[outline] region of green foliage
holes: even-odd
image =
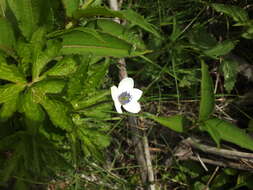
[[[202,59],[201,64],[201,71],[202,75],[201,80],[201,96],[200,105],[199,116],[199,120],[207,120],[210,116],[212,113],[214,109],[214,103],[213,84],[212,79],[211,77],[208,70],[208,66],[204,62]]]
[[[62,0],[62,1],[66,14],[67,17],[72,17],[72,13],[78,9],[79,5],[79,0]]]
[[[169,117],[159,117],[151,114],[147,114],[147,117],[163,125],[164,126],[165,126],[177,132],[184,132],[185,122],[185,118],[181,115],[177,115]]]
[[[244,9],[237,6],[228,5],[216,3],[212,3],[214,4],[211,4],[212,8],[214,8],[216,11],[221,12],[225,14],[226,14],[234,19],[234,21],[238,22],[239,23],[244,23],[248,21],[249,19],[248,13]]]
[[[225,83],[224,81],[224,86],[227,91],[230,92],[233,88],[235,84],[238,71],[238,62],[235,60],[229,58],[225,58],[222,62],[221,67],[224,77]]]
[[[0,40],[0,50],[4,50],[8,51],[14,47],[15,45],[15,38],[13,30],[11,24],[8,20],[4,18],[0,18],[0,29],[1,33]]]
[[[212,118],[214,119],[210,119],[206,120],[203,124],[201,124],[203,130],[207,131],[210,134],[217,144],[218,145],[220,144],[220,140],[224,140],[238,145],[244,148],[246,148],[250,150],[253,150],[253,140],[250,136],[246,134],[244,130],[240,129],[236,126],[230,123],[223,120],[216,118]]]

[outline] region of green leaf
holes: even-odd
[[[13,97],[17,96],[25,87],[25,85],[23,84],[8,84],[4,85],[1,85],[0,88],[0,103],[2,103],[10,101],[14,98]]]
[[[6,50],[11,49],[15,46],[15,38],[13,30],[11,25],[8,20],[4,18],[0,18],[0,29],[1,33],[0,38],[0,49],[5,49],[3,50],[8,49]]]
[[[249,25],[245,32],[242,34],[242,37],[246,39],[253,39],[253,28],[252,24],[250,25]]]
[[[73,13],[74,18],[78,19],[82,17],[91,17],[98,16],[113,17],[115,18],[116,17],[127,20],[128,21],[134,25],[136,25],[147,31],[160,38],[160,34],[158,33],[153,25],[149,23],[140,15],[134,11],[129,9],[130,10],[116,11],[112,10],[105,7],[87,7],[89,8],[78,10]]]
[[[21,106],[20,111],[25,114],[26,118],[32,121],[39,121],[39,122],[44,120],[45,116],[45,114],[41,106],[35,101],[34,96],[32,90],[33,89],[29,90],[25,93],[22,96]]]
[[[98,29],[102,30],[102,32],[105,32],[113,36],[121,39],[131,44],[133,44],[133,46],[144,50],[145,46],[143,42],[140,38],[139,34],[134,30],[129,29],[129,27],[118,23],[112,20],[108,20],[100,19],[95,23]]]
[[[86,97],[80,100],[74,100],[71,102],[75,110],[77,110],[85,108],[93,105],[106,100],[108,95],[110,94],[110,91],[108,90],[102,90],[95,92],[96,93],[90,95],[89,97]]]
[[[130,22],[134,25],[136,25],[145,30],[148,32],[152,33],[154,35],[159,38],[161,38],[160,34],[157,31],[154,25],[153,25],[149,23],[140,15],[134,11],[130,9],[126,10],[121,11],[122,15],[123,13],[124,18]]]
[[[209,118],[213,111],[214,107],[214,101],[213,84],[212,79],[210,75],[208,70],[208,66],[205,64],[203,60],[201,60],[201,71],[202,75],[201,82],[201,94],[200,107],[199,116],[199,120],[205,120]]]
[[[82,91],[85,85],[85,80],[86,82],[88,72],[89,64],[87,58],[88,57],[80,56],[80,60],[79,61],[80,63],[75,73],[70,77],[68,82],[67,85],[67,96],[69,100],[75,100],[79,99],[76,97],[82,96]]]
[[[62,80],[53,79],[49,79],[47,80],[43,80],[41,81],[36,83],[32,88],[36,90],[37,92],[37,89],[40,93],[47,94],[45,93],[56,94],[61,93],[65,86],[66,82]]]
[[[98,32],[101,37],[101,39],[99,39],[92,34],[90,34],[86,32],[77,31],[73,31],[71,32],[62,36],[63,40],[63,47],[61,51],[64,54],[91,54],[95,56],[109,56],[118,57],[137,56],[142,55],[148,52],[148,51],[137,50],[133,49],[133,46],[127,42],[119,39],[111,35],[105,33],[99,32]]]
[[[38,78],[43,69],[51,60],[57,56],[60,49],[61,45],[58,41],[50,41],[48,44],[47,49],[45,51],[38,53],[38,55],[34,63],[33,64],[32,71],[32,75],[33,81],[39,80],[38,79]]]
[[[72,13],[78,9],[79,5],[79,0],[61,0],[63,4],[67,17],[72,17]]]
[[[228,122],[217,118],[213,118],[205,121],[202,126],[202,129],[206,131],[210,134],[217,144],[218,145],[220,144],[220,140],[223,140],[236,144],[241,147],[244,148],[251,150],[253,150],[253,138],[246,134],[244,130],[240,129],[236,126]]]
[[[0,119],[1,121],[5,121],[11,117],[13,115],[17,109],[17,105],[19,97],[19,95],[17,94],[14,96],[13,96],[11,100],[5,102],[2,106],[0,110]]]
[[[204,54],[212,58],[218,58],[220,56],[228,54],[229,52],[235,48],[236,44],[235,42],[227,40],[217,44],[217,45],[208,50],[203,51]]]
[[[225,58],[222,62],[221,66],[223,73],[225,82],[224,83],[225,89],[230,93],[233,88],[235,84],[238,70],[238,62],[235,60],[227,58]]]
[[[76,19],[80,19],[82,17],[91,17],[98,16],[113,17],[117,17],[123,19],[124,19],[124,17],[119,11],[115,11],[107,8],[105,7],[97,6],[99,7],[88,7],[84,9],[80,9],[76,11],[73,13],[73,17]]]
[[[52,99],[45,97],[40,102],[41,104],[47,112],[49,116],[50,119],[54,125],[59,127],[67,131],[71,131],[73,127],[73,123],[71,119],[68,106],[63,103],[64,102],[54,99]]]
[[[45,73],[45,75],[52,76],[66,76],[75,72],[77,68],[77,64],[75,60],[71,57],[64,57],[63,59],[59,61],[49,70]]]
[[[12,64],[12,65],[7,64],[5,60],[3,59],[5,58],[0,57],[0,79],[10,81],[16,83],[26,83],[26,80],[22,73],[20,72],[16,66],[17,65]]]
[[[157,116],[151,114],[147,114],[147,117],[161,124],[162,125],[167,127],[177,132],[184,132],[185,120],[185,118],[181,115],[177,115],[169,117],[165,117]]]
[[[7,1],[10,7],[18,22],[19,27],[23,34],[27,39],[30,39],[31,36],[34,31],[38,28],[40,17],[40,7],[42,6],[43,2],[44,1],[38,0],[9,0]]]
[[[248,21],[249,19],[248,12],[243,9],[237,6],[221,4],[219,3],[214,3],[210,5],[218,12],[221,12],[228,15],[228,16],[232,17],[234,21],[241,23],[244,23]]]
[[[212,34],[208,33],[206,29],[202,27],[198,28],[193,30],[194,31],[189,32],[189,39],[190,43],[197,47],[198,48],[202,50],[207,50],[213,48],[217,43],[216,39],[215,38]]]
[[[14,151],[10,159],[7,159],[5,166],[2,172],[0,172],[4,175],[2,176],[0,176],[1,177],[1,181],[4,182],[8,181],[12,174],[14,173],[18,166],[20,160],[22,156],[22,152],[20,150],[24,149],[23,148],[23,144],[21,143],[16,146]]]

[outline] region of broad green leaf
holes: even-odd
[[[44,108],[48,114],[50,119],[54,125],[59,127],[67,131],[71,131],[73,128],[73,123],[71,119],[68,106],[63,102],[55,99],[51,99],[46,97],[42,99],[40,103]]]
[[[26,118],[32,121],[39,121],[39,122],[44,120],[45,116],[45,114],[42,108],[35,100],[33,96],[33,93],[31,89],[30,89],[22,95],[21,102],[21,106],[20,111],[25,114]]]
[[[72,13],[78,9],[79,5],[79,0],[61,0],[63,4],[67,17],[72,17]]]
[[[17,109],[17,104],[19,99],[19,95],[17,94],[14,96],[13,96],[11,100],[5,102],[2,106],[0,110],[0,120],[4,121],[11,117],[16,111]]]
[[[234,21],[241,23],[244,23],[248,21],[249,19],[249,17],[247,11],[237,6],[221,4],[219,3],[214,3],[210,5],[216,10],[216,11],[221,12],[228,15],[228,16],[232,17]]]
[[[75,60],[71,57],[64,57],[63,59],[59,61],[49,70],[45,73],[45,75],[52,76],[66,76],[75,72],[77,68],[77,64]]]
[[[235,42],[227,40],[217,44],[217,45],[208,50],[203,51],[204,54],[210,57],[214,58],[218,58],[220,56],[228,54],[229,52],[235,48],[236,44]]]
[[[148,32],[152,33],[154,35],[159,38],[161,37],[159,33],[157,31],[154,25],[151,24],[146,21],[141,15],[134,11],[130,9],[126,10],[121,11],[122,15],[123,13],[124,18],[130,22],[134,25],[136,25],[145,30]]]
[[[97,91],[96,93],[92,94],[88,97],[86,97],[80,100],[75,100],[71,102],[75,110],[77,110],[85,108],[93,105],[106,100],[108,95],[110,94],[110,91],[108,90],[104,91],[104,90],[102,91]]]
[[[79,111],[87,117],[90,118],[96,118],[97,120],[101,120],[110,118],[110,114],[109,111],[112,110],[113,105],[111,103],[99,102],[97,104],[93,104],[92,106],[84,108],[85,109],[79,110]]]
[[[96,25],[98,29],[102,30],[102,32],[105,32],[115,37],[117,37],[123,40],[124,40],[138,48],[143,49],[146,47],[140,38],[139,34],[135,31],[128,28],[124,25],[118,23],[112,20],[110,20],[100,19],[96,21]]]
[[[38,27],[40,19],[40,11],[41,13],[40,7],[42,6],[43,2],[44,1],[38,0],[9,0],[7,1],[10,7],[18,22],[19,27],[25,37],[29,40],[32,35],[32,34]]]
[[[210,75],[208,70],[208,66],[205,64],[203,60],[201,62],[201,71],[202,75],[201,82],[201,94],[200,107],[199,116],[199,120],[205,120],[209,118],[213,111],[214,107],[214,99],[213,84],[212,79]]]
[[[12,65],[7,64],[4,58],[0,57],[0,79],[10,81],[16,83],[26,83],[26,80],[22,73],[20,72],[16,66],[17,65],[12,64]]]
[[[10,178],[13,173],[18,166],[20,160],[22,156],[22,151],[19,151],[23,149],[23,143],[21,143],[17,145],[16,146],[13,152],[11,157],[9,158],[11,159],[7,159],[7,160],[4,166],[5,166],[1,173],[3,175],[1,176],[0,177],[2,182],[7,182]]]
[[[32,71],[32,75],[33,81],[39,80],[38,79],[38,78],[43,69],[51,60],[57,56],[60,49],[61,45],[58,41],[50,41],[47,46],[47,49],[45,51],[38,53],[38,55],[34,63],[33,62]]]
[[[73,31],[73,32],[66,34],[62,36],[63,40],[63,47],[61,51],[64,54],[91,54],[95,56],[107,56],[119,57],[136,56],[144,54],[148,52],[148,51],[135,50],[133,46],[127,42],[119,39],[111,35],[105,33],[99,32],[100,36],[101,36],[102,40],[101,40],[88,33],[79,31]]]
[[[225,89],[230,93],[233,88],[235,84],[238,70],[238,62],[235,60],[227,58],[225,58],[222,62],[221,66],[223,73],[225,82],[224,83]]]
[[[79,59],[80,64],[77,69],[75,73],[71,75],[67,84],[67,96],[69,100],[77,100],[79,96],[81,96],[83,95],[82,92],[85,85],[85,81],[86,81],[88,75],[88,71],[89,65],[87,57],[81,56],[80,57],[80,61]]]
[[[206,29],[202,27],[199,28],[194,30],[190,32],[189,33],[189,39],[190,43],[197,47],[198,48],[202,50],[207,50],[213,48],[217,43],[216,39],[215,38],[212,34],[208,33]]]
[[[16,51],[20,60],[18,66],[19,69],[21,73],[23,73],[24,76],[26,76],[30,75],[30,69],[32,61],[32,49],[30,45],[30,44],[23,42],[25,41],[20,40],[17,42],[17,46]]]
[[[4,84],[6,85],[1,85],[0,88],[0,103],[2,103],[10,101],[25,88],[25,85],[23,84]]]
[[[53,79],[49,79],[47,80],[43,80],[41,81],[36,83],[32,88],[39,92],[44,94],[48,93],[53,94],[61,93],[65,86],[66,82],[62,80]]]
[[[242,35],[243,38],[248,39],[253,39],[253,28],[252,24],[251,24]]]
[[[161,124],[162,125],[167,127],[177,132],[183,132],[184,130],[185,121],[183,116],[181,115],[177,115],[169,117],[165,117],[157,116],[151,114],[147,114],[147,117]]]
[[[6,50],[11,49],[15,46],[15,38],[13,30],[11,25],[8,20],[4,18],[0,18],[0,29],[1,33],[0,38],[0,49],[5,49],[3,50],[8,49]]]
[[[217,118],[213,118],[213,119],[206,120],[202,125],[202,129],[206,131],[210,134],[217,144],[218,145],[220,144],[220,140],[222,140],[230,142],[242,147],[250,150],[253,150],[253,138],[246,134],[245,131],[232,124],[228,122]]]
[[[129,9],[130,10],[116,11],[112,10],[105,7],[87,7],[89,8],[78,10],[73,13],[74,18],[78,19],[82,17],[91,17],[98,16],[113,17],[115,18],[116,17],[127,20],[128,21],[134,25],[136,25],[145,30],[155,35],[155,36],[160,38],[160,34],[158,33],[153,25],[149,23],[140,15],[134,11]]]
[[[80,19],[82,17],[91,17],[98,16],[113,17],[117,17],[123,19],[124,19],[124,17],[119,11],[115,11],[107,8],[105,7],[97,6],[99,7],[88,7],[84,9],[80,9],[76,11],[73,13],[73,17],[76,19]]]

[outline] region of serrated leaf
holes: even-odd
[[[79,5],[79,0],[61,0],[63,4],[67,17],[72,17],[72,13],[78,9]]]
[[[237,145],[250,150],[253,150],[253,141],[252,137],[251,137],[245,133],[245,131],[232,124],[228,122],[217,118],[213,118],[205,121],[202,126],[202,129],[206,131],[210,134],[217,144],[218,145],[220,144],[220,140],[224,140],[232,143],[237,144]]]
[[[43,69],[52,59],[56,57],[59,52],[60,48],[61,48],[61,44],[57,41],[51,41],[48,45],[45,51],[38,53],[38,55],[34,63],[33,62],[32,71],[32,75],[33,81],[39,80],[38,79],[38,78],[41,73]]]
[[[201,62],[201,71],[202,75],[201,80],[201,96],[200,105],[199,116],[199,120],[205,120],[209,118],[213,111],[214,107],[214,99],[213,84],[212,79],[210,75],[208,70],[208,66],[205,64],[203,60]]]
[[[27,92],[22,95],[21,102],[21,106],[20,111],[25,114],[26,118],[32,121],[38,121],[40,122],[44,120],[45,116],[45,114],[42,108],[35,100],[33,96],[32,90],[28,90]]]
[[[9,160],[8,158],[5,165],[5,166],[2,172],[0,172],[4,175],[2,176],[1,177],[1,181],[4,182],[8,181],[11,176],[17,167],[18,166],[18,162],[19,162],[22,155],[22,152],[19,150],[22,150],[23,146],[23,144],[21,143],[19,144],[15,147],[15,148],[14,152]]]
[[[12,64],[12,65],[7,64],[5,60],[1,57],[0,58],[0,79],[10,81],[16,83],[26,83],[26,80],[22,73],[20,72],[16,66],[17,65]]]
[[[75,60],[71,57],[64,57],[63,59],[59,61],[49,70],[45,73],[45,75],[52,76],[66,76],[75,72],[77,68],[77,64]]]
[[[223,73],[225,82],[224,83],[225,89],[230,93],[234,86],[236,81],[236,78],[238,70],[238,62],[235,60],[227,58],[225,58],[222,62],[221,66]]]
[[[221,12],[225,14],[226,14],[234,19],[234,21],[241,23],[244,23],[248,21],[249,19],[248,12],[243,9],[237,6],[221,4],[219,3],[212,3],[211,5],[216,11]]]
[[[0,38],[0,49],[12,49],[15,45],[15,38],[13,30],[11,25],[8,20],[4,18],[0,18],[0,29],[1,33]]]
[[[82,95],[82,91],[84,87],[88,72],[89,64],[87,58],[80,56],[81,60],[79,60],[80,63],[75,73],[70,77],[68,82],[67,85],[67,96],[69,100],[77,100],[80,95]]]
[[[156,116],[151,114],[147,114],[147,117],[159,123],[164,126],[169,128],[177,132],[184,132],[185,119],[184,118],[182,115],[177,115],[169,117]]]
[[[71,131],[73,128],[73,123],[71,119],[68,106],[66,105],[62,102],[58,100],[52,99],[46,97],[41,100],[41,104],[47,112],[49,116],[50,119],[54,125],[59,127],[64,130],[69,131]]]
[[[39,91],[40,92],[44,94],[48,93],[52,94],[56,94],[61,93],[65,86],[66,82],[62,80],[53,79],[49,79],[47,80],[43,80],[39,82],[36,83],[32,88]]]
[[[4,103],[5,102],[10,101],[25,88],[25,85],[24,84],[20,85],[22,84],[8,84],[4,85],[1,85],[0,88],[0,103]]]
[[[38,0],[9,0],[7,1],[10,7],[18,22],[19,27],[23,34],[27,39],[30,39],[31,36],[34,31],[38,28],[40,17],[40,8],[43,2],[44,1]]]
[[[217,44],[217,45],[208,50],[203,51],[204,54],[212,58],[219,58],[217,57],[225,55],[227,54],[232,50],[235,48],[236,44],[235,42],[228,40]]]
[[[62,36],[63,40],[63,47],[61,51],[64,54],[91,54],[95,56],[107,56],[120,57],[135,56],[142,55],[148,52],[149,51],[134,50],[132,46],[132,45],[125,41],[119,39],[115,37],[108,34],[99,32],[99,33],[103,40],[101,40],[95,37],[91,34],[79,31],[73,31],[73,32],[66,34]]]
[[[8,101],[3,104],[0,110],[0,119],[1,121],[5,121],[12,116],[17,109],[17,105],[19,97],[19,96],[17,93],[15,97],[14,95],[11,100]]]

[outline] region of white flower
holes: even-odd
[[[114,102],[115,107],[118,113],[122,113],[121,105],[127,111],[133,113],[138,113],[141,109],[141,107],[138,101],[142,95],[143,92],[140,90],[136,88],[132,88],[134,87],[134,82],[132,78],[123,78],[125,79],[121,80],[118,86],[118,89],[116,86],[112,86],[111,89],[111,95]]]

